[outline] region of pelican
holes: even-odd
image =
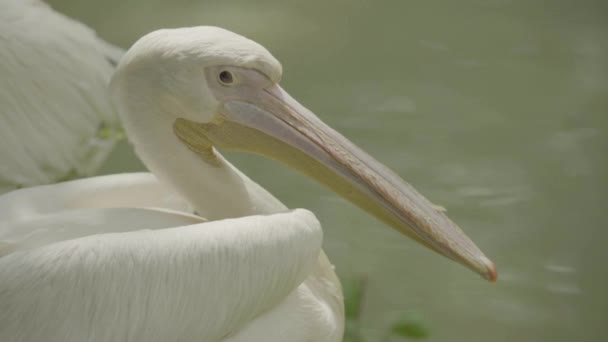
[[[322,250],[322,228],[313,213],[304,209],[291,210],[227,161],[218,150],[234,150],[259,154],[283,162],[318,181],[393,228],[434,251],[465,266],[489,280],[496,280],[495,266],[445,214],[403,180],[323,122],[280,87],[282,65],[260,44],[222,28],[204,26],[154,31],[141,38],[124,54],[111,81],[111,91],[128,137],[142,161],[152,173],[104,176],[14,191],[0,197],[0,307],[0,341],[302,341],[341,341],[345,324],[341,288],[332,265]]]
[[[93,176],[113,148],[121,131],[117,110],[112,106],[108,85],[116,64],[124,51],[103,41],[88,27],[53,10],[40,0],[0,0],[0,117],[2,121],[0,125],[0,193],[19,188],[52,183],[76,177]]]

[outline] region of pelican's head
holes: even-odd
[[[280,63],[262,46],[237,34],[215,27],[195,27],[155,31],[140,39],[127,53],[121,62],[112,81],[112,87],[120,105],[132,107],[121,112],[138,113],[138,105],[152,101],[161,108],[161,114],[170,116],[174,133],[181,142],[197,153],[209,164],[219,163],[213,148],[253,152],[281,161],[319,181],[384,222],[429,248],[468,267],[490,281],[497,279],[494,265],[460,229],[445,214],[399,177],[323,122],[284,91],[279,84],[282,72]],[[133,124],[146,118],[122,117]],[[120,99],[129,96],[128,102]]]

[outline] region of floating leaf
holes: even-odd
[[[391,332],[393,336],[397,336],[405,338],[411,338],[420,339],[428,337],[430,335],[428,329],[424,323],[424,321],[420,315],[413,313],[408,313],[403,316],[397,322],[393,324],[391,328]]]
[[[343,342],[365,342],[365,340],[361,334],[358,322],[350,320],[347,320],[346,323],[345,332]]]

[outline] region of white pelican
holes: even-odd
[[[341,341],[344,321],[340,283],[321,248],[322,230],[313,214],[303,209],[290,210],[220,156],[216,148],[254,152],[280,160],[314,178],[378,218],[422,244],[493,281],[497,275],[493,264],[446,215],[392,172],[319,120],[316,116],[290,97],[278,84],[282,72],[280,63],[262,46],[232,32],[211,26],[153,31],[134,44],[120,62],[110,85],[126,131],[140,158],[161,182],[146,174],[106,176],[16,191],[0,197],[2,255],[0,259],[0,341],[27,341]],[[201,216],[191,215],[171,192],[176,191]]]
[[[71,178],[94,175],[113,147],[116,140],[111,133],[118,132],[120,125],[118,115],[111,102],[108,84],[122,51],[98,38],[92,30],[80,23],[52,10],[48,5],[38,0],[0,0],[0,118],[2,122],[0,126],[0,193],[23,187],[52,183]]]

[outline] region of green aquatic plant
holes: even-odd
[[[342,281],[344,294],[345,316],[346,322],[344,342],[366,342],[370,341],[362,333],[364,305],[367,289],[368,280],[367,276],[362,276],[358,277],[343,279]],[[382,336],[381,342],[387,342],[424,339],[430,336],[430,332],[422,315],[414,311],[408,311],[400,316]]]

